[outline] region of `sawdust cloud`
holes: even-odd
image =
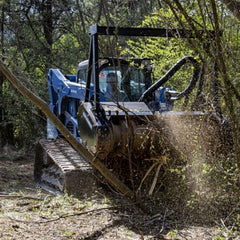
[[[162,123],[163,129],[163,134],[167,135],[167,140],[175,149],[179,154],[180,158],[184,158],[185,165],[183,166],[187,184],[192,191],[200,197],[204,195],[210,191],[208,184],[204,176],[207,170],[208,165],[209,157],[211,157],[216,150],[217,142],[217,131],[213,123],[203,115],[173,115],[169,114],[164,116],[160,116],[158,120]],[[181,159],[177,159],[177,161]]]

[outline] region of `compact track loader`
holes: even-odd
[[[209,149],[213,146],[220,147],[222,139],[226,134],[222,132],[225,121],[221,114],[214,110],[204,110],[203,105],[207,103],[203,98],[202,89],[203,81],[199,62],[189,55],[181,59],[160,79],[154,82],[152,76],[151,59],[128,59],[115,57],[99,58],[98,41],[98,35],[110,35],[144,37],[194,38],[195,34],[190,31],[178,29],[126,28],[105,27],[94,25],[90,29],[90,44],[89,59],[80,63],[77,70],[77,74],[64,76],[59,69],[50,69],[48,76],[48,86],[50,98],[49,108],[62,122],[72,135],[97,157],[122,180],[131,187],[136,184],[140,185],[146,174],[146,166],[151,167],[153,163],[166,163],[166,156],[171,154],[175,146],[186,139],[188,134],[196,134],[199,144],[204,143]],[[37,182],[47,190],[65,192],[76,195],[87,193],[94,188],[95,183],[94,176],[96,171],[82,155],[66,142],[56,127],[47,119],[47,139],[40,140],[36,148],[36,154],[34,174]],[[192,65],[193,70],[192,78],[186,88],[180,92],[167,85],[170,78],[185,64]],[[187,99],[197,87],[196,95],[190,110],[174,111],[174,103],[183,98]],[[176,151],[184,151],[184,143],[182,146]],[[209,31],[208,35],[213,37],[213,32]],[[204,31],[199,31],[198,35],[202,35]]]

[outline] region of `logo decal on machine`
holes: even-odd
[[[73,93],[77,94],[77,90],[75,90],[71,89],[71,93]]]

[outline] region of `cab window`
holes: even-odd
[[[81,69],[78,71],[77,78],[77,82],[81,84],[86,84],[87,74],[87,70],[85,69]]]

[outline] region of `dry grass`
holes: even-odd
[[[240,223],[239,210],[239,174],[231,159],[219,158],[217,165],[207,161],[200,161],[196,167],[193,162],[185,165],[181,162],[161,169],[155,195],[146,200],[145,206],[149,213],[144,212],[134,203],[108,189],[99,188],[92,196],[78,199],[67,196],[53,196],[46,193],[37,188],[33,181],[33,159],[13,156],[0,158],[0,238],[5,240],[14,239],[93,239],[174,239],[239,239],[238,232]],[[196,179],[195,173],[201,172]]]

